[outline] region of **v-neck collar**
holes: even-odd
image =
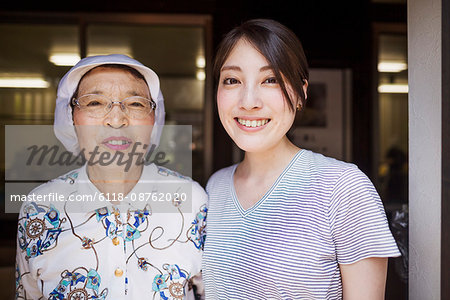
[[[300,149],[291,160],[288,165],[284,168],[283,172],[279,175],[275,181],[266,193],[252,206],[247,209],[243,208],[237,196],[234,184],[234,175],[237,168],[238,164],[234,165],[231,171],[230,186],[232,200],[235,206],[240,213],[242,217],[247,216],[257,209],[271,194],[285,175],[290,169],[300,155],[306,150]]]

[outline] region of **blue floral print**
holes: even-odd
[[[93,269],[89,270],[86,275],[79,273],[88,271],[84,268],[81,268],[80,272],[73,271],[74,272],[65,271],[61,274],[62,278],[57,287],[51,292],[49,296],[49,300],[56,300],[97,299],[106,299],[109,290],[105,289],[99,294],[98,292],[101,280],[99,274]]]
[[[192,226],[189,235],[190,240],[192,241],[197,249],[203,249],[204,244],[206,237],[206,223],[207,209],[206,205],[203,205],[200,209],[200,210],[197,214],[195,220],[192,222]]]
[[[46,251],[53,248],[56,245],[58,237],[61,232],[61,225],[63,221],[60,218],[59,212],[52,204],[43,217],[38,216],[46,211],[40,207],[36,203],[32,202],[25,206],[24,210],[26,213],[26,217],[19,221],[18,228],[18,236],[19,246],[21,250],[26,252],[26,257],[27,259],[41,255]]]
[[[188,272],[180,269],[178,265],[174,264],[171,265],[167,264],[162,267],[167,271],[163,274],[156,275],[153,281],[152,287],[155,292],[159,292],[161,299],[168,300],[183,299],[184,295],[184,288],[187,282],[188,278]]]

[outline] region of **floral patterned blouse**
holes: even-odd
[[[202,249],[205,237],[206,203],[207,196],[199,184],[172,171],[153,165],[145,166],[140,180],[125,199],[116,204],[101,199],[100,193],[88,178],[85,166],[40,186],[30,193],[35,196],[34,201],[24,203],[19,214],[16,263],[16,299],[84,299],[194,299],[190,278],[200,272]],[[41,201],[47,199],[58,198],[66,201]]]

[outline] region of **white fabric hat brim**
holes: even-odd
[[[160,86],[159,79],[154,71],[128,56],[117,54],[112,55],[93,56],[82,59],[73,67],[65,75],[61,80],[58,87],[55,111],[54,130],[56,136],[66,148],[69,151],[77,155],[80,151],[77,137],[73,123],[72,110],[70,103],[72,97],[82,76],[90,70],[98,66],[105,64],[116,64],[125,65],[133,68],[143,75],[149,88],[151,97],[156,102],[155,121],[152,133],[150,143],[158,145],[164,124],[165,116],[164,101]]]

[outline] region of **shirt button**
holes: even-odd
[[[119,245],[120,241],[118,237],[116,237],[112,239],[112,243],[116,246]]]
[[[116,277],[121,277],[123,274],[123,270],[119,268],[117,268],[114,273]]]

